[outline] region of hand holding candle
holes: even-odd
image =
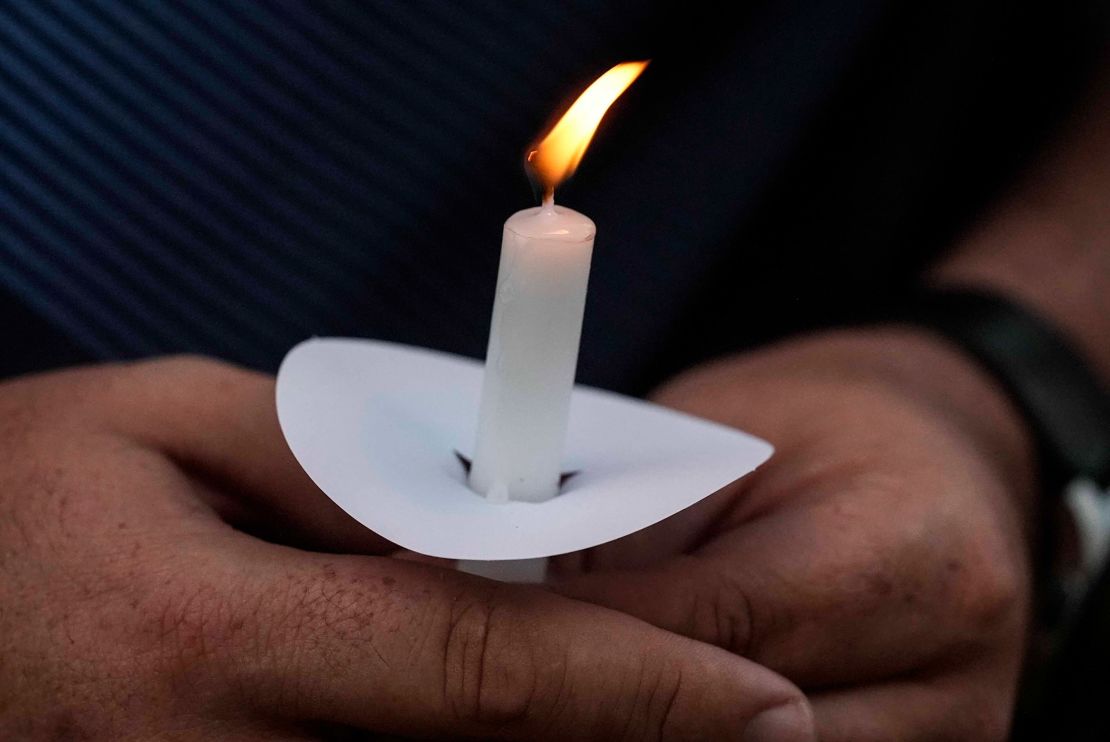
[[[592,220],[575,211],[554,205],[554,188],[573,173],[603,116],[613,102],[641,73],[648,62],[633,62],[616,65],[588,87],[529,154],[528,163],[544,190],[544,205],[515,213],[505,225],[473,464],[469,479],[470,487],[493,501],[543,501],[557,494],[561,471],[560,466],[575,372],[595,230]]]

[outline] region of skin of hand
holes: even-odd
[[[830,333],[793,341],[687,372],[657,392],[656,401],[763,436],[778,448],[768,464],[693,508],[623,540],[556,560],[552,568],[559,593],[606,605],[664,628],[726,649],[782,673],[810,695],[821,742],[912,740],[1003,740],[1007,737],[1030,613],[1029,517],[1033,502],[1030,443],[1018,417],[992,381],[954,349],[922,332],[895,327]]]
[[[272,379],[202,359],[174,359],[45,374],[0,384],[0,739],[319,739],[360,729],[423,738],[544,739],[741,739],[798,740],[812,738],[812,713],[798,689],[777,674],[717,647],[674,634],[619,612],[531,587],[503,585],[423,564],[379,556],[387,547],[339,511],[308,481],[283,443],[274,411]],[[323,545],[346,555],[295,548],[288,543]],[[246,531],[285,541],[281,546]]]

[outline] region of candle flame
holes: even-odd
[[[572,175],[585,152],[601,120],[614,101],[635,81],[647,65],[648,61],[618,63],[594,81],[574,102],[541,140],[529,150],[527,161],[544,189],[545,200],[551,198],[556,186]]]

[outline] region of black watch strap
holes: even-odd
[[[1026,419],[1037,441],[1041,482],[1047,491],[1060,492],[1076,477],[1086,477],[1104,488],[1110,486],[1110,395],[1072,344],[1044,319],[1019,304],[1002,296],[969,290],[929,290],[916,293],[898,313],[898,319],[935,330],[978,360],[1005,388]]]

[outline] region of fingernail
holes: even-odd
[[[805,700],[799,700],[768,709],[758,714],[750,721],[744,731],[742,738],[743,742],[816,742],[817,738],[811,709]]]

